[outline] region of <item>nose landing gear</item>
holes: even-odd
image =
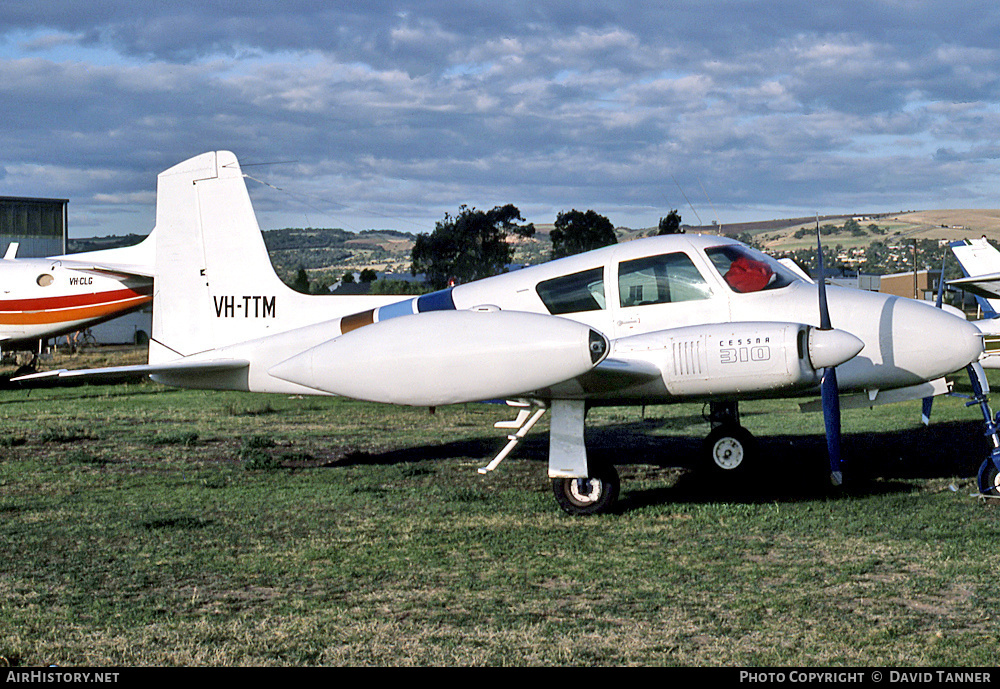
[[[972,399],[966,406],[978,404],[983,414],[985,427],[985,435],[991,440],[991,451],[980,467],[977,477],[978,487],[981,495],[994,498],[1000,497],[1000,412],[995,418],[990,407],[988,395],[989,389],[983,369],[979,363],[972,363],[967,368],[974,393]]]

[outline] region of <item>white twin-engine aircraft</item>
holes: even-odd
[[[0,348],[4,351],[39,350],[40,341],[85,328],[138,309],[152,301],[153,254],[155,238],[151,236],[136,246],[43,258],[16,258],[17,244],[12,242],[0,264]]]
[[[158,176],[153,326],[148,365],[102,369],[107,373],[142,372],[173,386],[283,393],[340,395],[384,403],[424,406],[503,399],[519,408],[518,419],[498,426],[512,429],[506,448],[480,472],[494,469],[546,410],[551,412],[549,472],[558,502],[570,514],[610,511],[618,496],[619,478],[614,468],[589,462],[584,441],[585,414],[589,405],[644,405],[698,400],[710,403],[712,430],[707,443],[712,466],[725,473],[744,469],[753,438],[739,425],[738,402],[761,398],[823,394],[833,478],[840,481],[839,428],[840,392],[857,394],[865,406],[947,392],[944,376],[976,362],[984,350],[981,332],[954,313],[912,300],[816,284],[789,267],[735,241],[717,236],[677,235],[636,240],[412,298],[311,296],[296,293],[281,283],[272,269],[236,157],[230,152],[209,152],[181,163]],[[95,371],[58,371],[37,375],[89,376]]]

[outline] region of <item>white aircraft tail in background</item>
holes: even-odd
[[[1000,252],[990,244],[986,238],[951,242],[949,246],[959,263],[966,277],[949,281],[950,285],[963,289],[975,295],[985,318],[994,320],[1000,313]]]

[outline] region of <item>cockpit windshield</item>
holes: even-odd
[[[799,279],[793,272],[774,259],[756,250],[740,245],[725,245],[707,249],[706,253],[729,287],[739,293],[748,293],[784,287]]]

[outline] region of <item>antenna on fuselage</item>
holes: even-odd
[[[675,184],[696,217],[698,219],[699,225],[703,224],[701,219],[697,212],[691,203],[681,187],[672,173],[671,172],[671,176]]]
[[[706,198],[716,217],[716,224],[718,228],[719,234],[722,234],[722,224],[714,205],[708,195],[702,182],[699,177],[699,184]]]

